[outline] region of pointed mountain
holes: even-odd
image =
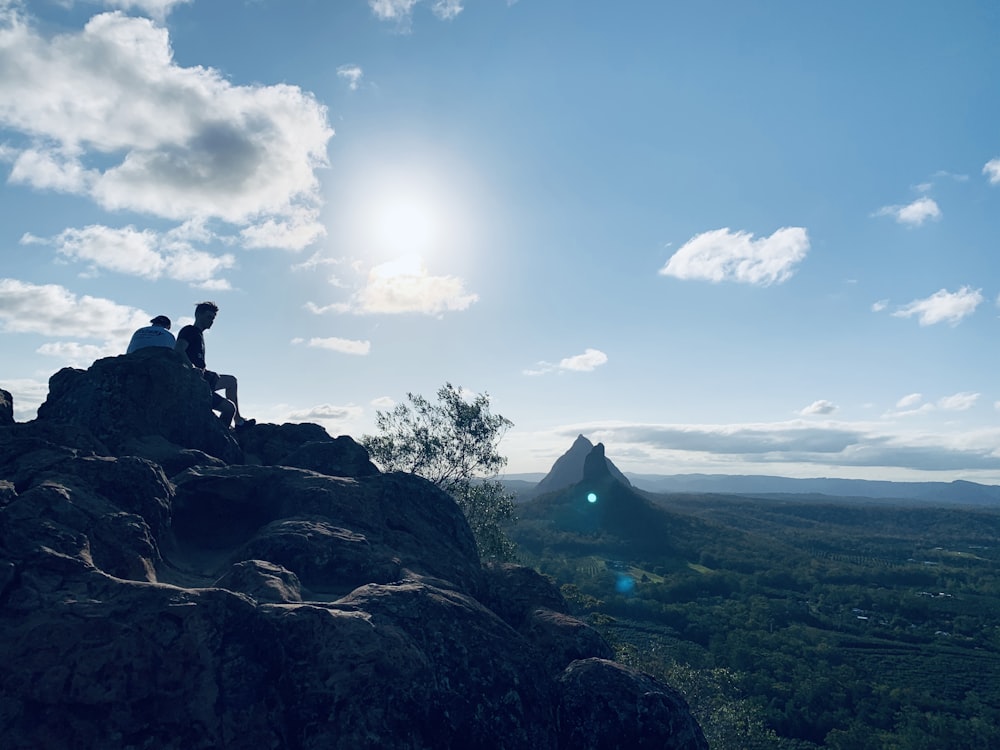
[[[642,494],[616,477],[611,463],[606,458],[603,444],[598,443],[583,456],[579,481],[561,489],[538,496],[519,507],[520,523],[511,529],[511,536],[528,549],[555,544],[568,551],[608,554],[628,558],[645,555],[648,559],[697,560],[698,540],[717,535],[716,530],[706,535],[705,522],[658,507]],[[577,445],[586,438],[578,438]]]
[[[556,460],[549,472],[536,486],[532,494],[535,496],[550,492],[558,491],[574,485],[582,481],[585,475],[585,465],[588,457],[595,447],[588,439],[581,434],[576,439],[570,449]],[[603,460],[606,464],[607,472],[616,480],[627,487],[631,486],[630,482],[614,464],[604,456],[604,448],[601,444],[600,459],[593,460]]]

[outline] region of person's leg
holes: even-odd
[[[212,409],[220,412],[219,418],[225,429],[229,429],[232,425],[233,419],[237,412],[236,406],[229,400],[213,392],[212,405]]]
[[[235,376],[227,374],[220,374],[215,385],[216,389],[222,389],[225,393],[225,397],[235,406],[235,415],[237,422],[241,422],[243,418],[239,411],[238,396],[238,383]]]

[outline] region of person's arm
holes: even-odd
[[[193,362],[190,359],[187,353],[189,343],[185,338],[178,334],[174,348],[174,350],[184,355],[187,365],[192,368],[197,369]]]

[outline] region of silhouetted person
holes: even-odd
[[[246,420],[240,415],[237,394],[237,380],[234,375],[220,374],[207,369],[205,361],[205,350],[204,331],[212,326],[218,312],[218,306],[213,302],[206,301],[196,304],[194,324],[183,327],[178,334],[175,349],[186,355],[192,366],[199,370],[212,391],[212,409],[220,412],[220,419],[227,430],[232,424],[235,416],[235,426],[240,427],[246,424],[253,424],[255,420]],[[218,390],[225,390],[225,398],[217,394]]]
[[[131,339],[126,352],[128,354],[142,348],[151,347],[160,347],[175,348],[175,336],[170,332],[171,322],[167,316],[159,315],[150,321],[151,325],[136,330]]]

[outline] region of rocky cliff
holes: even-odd
[[[14,422],[10,394],[0,390],[0,736],[5,750],[52,748],[260,749],[365,748],[706,748],[704,737],[680,695],[667,686],[613,662],[611,649],[593,629],[569,616],[555,587],[528,567],[480,564],[469,526],[451,498],[417,476],[379,473],[362,447],[347,437],[333,438],[317,425],[257,425],[231,434],[210,414],[205,386],[168,350],[150,349],[99,361],[86,371],[66,369],[51,377],[49,396],[34,422]]]
[[[585,477],[585,463],[595,446],[592,442],[581,434],[577,436],[572,446],[556,460],[548,473],[535,487],[530,493],[523,493],[529,497],[533,497],[552,492],[563,490],[578,483]],[[625,476],[602,452],[602,459],[607,467],[607,471],[616,481],[625,486],[630,486],[630,482]]]

